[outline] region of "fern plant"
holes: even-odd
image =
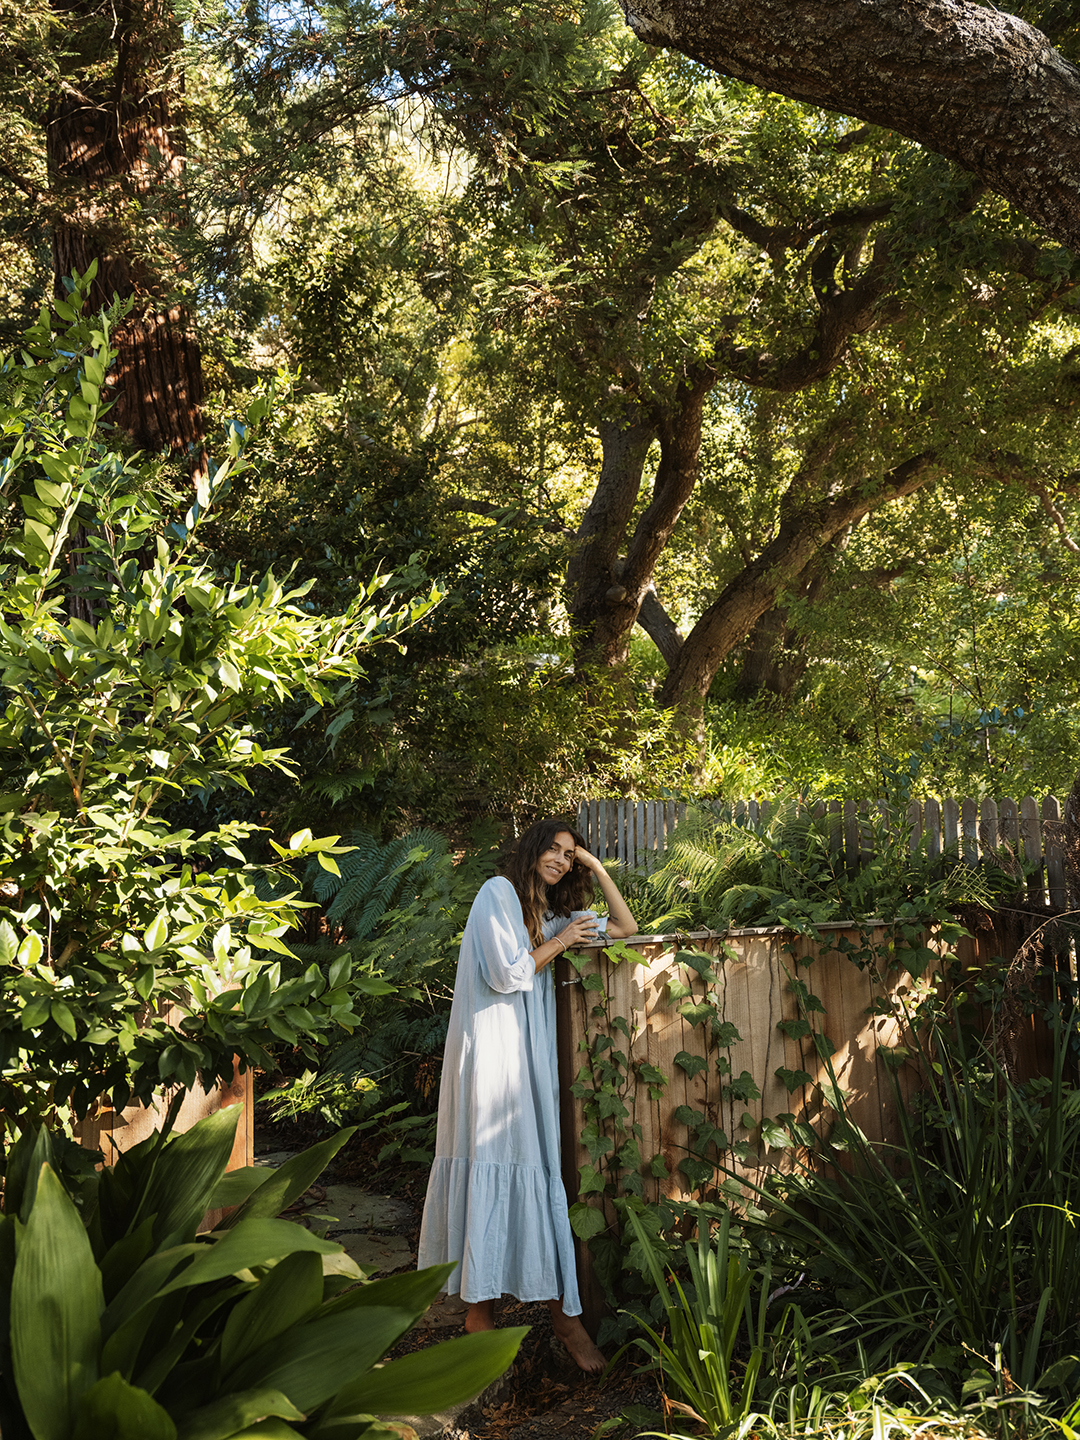
[[[766,821],[732,820],[705,811],[691,812],[671,837],[663,866],[650,877],[650,886],[660,904],[685,907],[690,925],[715,929],[766,924],[803,925],[872,917],[929,916],[962,904],[992,905],[995,895],[1018,888],[1018,878],[987,866],[976,869],[928,858],[922,850],[911,851],[902,827],[881,816],[860,816],[867,853],[859,867],[849,870],[842,850],[835,846],[835,816],[814,816],[803,799],[781,798]]]
[[[352,997],[352,1010],[361,1018],[350,1034],[324,1052],[318,1070],[307,1073],[270,1103],[284,1117],[310,1111],[332,1125],[362,1123],[386,1130],[388,1145],[404,1123],[396,1106],[406,1105],[423,1117],[436,1107],[440,1066],[460,937],[475,893],[494,868],[494,848],[486,845],[456,861],[444,836],[429,828],[417,828],[387,843],[362,830],[342,837],[336,869],[313,863],[304,875],[305,897],[322,909],[327,935],[316,944],[290,938],[290,947],[305,965],[314,962],[331,971],[348,955],[358,994]],[[402,1158],[419,1161],[425,1146],[413,1145]]]

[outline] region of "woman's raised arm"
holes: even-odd
[[[637,933],[637,925],[615,882],[598,859],[580,845],[575,847],[575,860],[591,871],[605,898],[609,911],[609,916],[604,928],[609,936],[615,939],[626,938]]]

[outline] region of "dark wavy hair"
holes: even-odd
[[[576,861],[556,885],[548,887],[537,871],[538,860],[551,847],[558,833],[569,832],[577,845],[585,846],[585,841],[572,823],[562,817],[555,816],[536,822],[520,837],[512,851],[503,861],[502,872],[512,883],[521,903],[526,927],[533,947],[542,943],[542,921],[547,913],[568,917],[572,910],[590,908],[594,893],[592,873]]]

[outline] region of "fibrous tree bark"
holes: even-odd
[[[175,66],[181,35],[169,0],[126,0],[107,8],[92,0],[57,4],[80,64],[54,98],[47,118],[47,151],[50,183],[57,214],[53,227],[54,276],[58,295],[64,296],[63,277],[76,270],[84,274],[95,258],[99,267],[90,300],[95,306],[109,303],[114,294],[134,302],[130,316],[114,333],[119,355],[110,377],[115,403],[111,418],[144,450],[187,453],[194,471],[204,469],[203,384],[199,344],[187,309],[165,298],[171,286],[154,253],[181,219],[184,148],[178,113],[183,79]]]
[[[795,99],[859,118],[906,135],[971,171],[1068,247],[1080,250],[1080,71],[1060,54],[1048,37],[1014,15],[967,0],[754,0],[623,0],[628,23],[644,43],[673,48],[716,71]]]

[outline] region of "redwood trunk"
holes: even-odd
[[[65,217],[54,226],[53,251],[56,292],[63,296],[62,278],[76,269],[83,274],[95,258],[100,266],[90,299],[95,308],[109,303],[114,295],[135,300],[132,313],[113,334],[119,355],[110,377],[115,404],[110,416],[144,450],[188,453],[194,469],[204,467],[203,388],[200,349],[190,318],[181,305],[160,302],[170,282],[156,271],[149,257],[151,247],[179,223],[184,165],[182,135],[176,116],[181,81],[172,63],[181,37],[167,0],[128,0],[104,17],[91,0],[79,0],[75,5],[58,5],[83,54],[97,61],[93,82],[59,93],[50,109],[46,136],[51,186],[68,200]]]

